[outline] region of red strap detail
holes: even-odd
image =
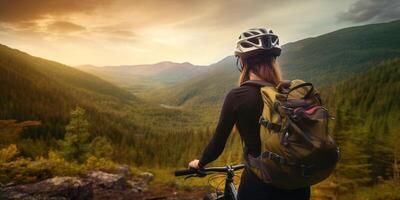
[[[299,107],[295,109],[294,110],[295,113],[300,112],[305,112],[305,113],[310,115],[314,113],[315,113],[315,111],[319,108],[321,107],[319,106],[313,106],[313,107],[306,109],[301,108],[303,107]]]
[[[309,115],[314,113],[319,107],[320,106],[315,106],[311,108],[304,111],[305,113],[309,114]]]

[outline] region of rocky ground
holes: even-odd
[[[141,200],[164,200],[187,199],[202,199],[206,192],[205,188],[185,188],[175,184],[148,184],[153,180],[154,176],[150,173],[145,172],[137,176],[132,176],[128,169],[119,174],[113,174],[100,171],[93,171],[78,177],[56,177],[48,179],[35,183],[20,185],[14,185],[11,183],[0,187],[0,200],[12,200],[16,199],[20,200],[67,200],[71,199],[82,200],[92,199],[105,200],[132,200],[136,199]]]

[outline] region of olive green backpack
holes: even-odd
[[[328,122],[330,118],[327,110],[323,105],[318,92],[311,83],[307,83],[301,80],[285,81],[275,87],[266,82],[258,81],[247,81],[261,85],[261,93],[264,104],[264,109],[259,121],[260,125],[260,135],[262,147],[262,152],[260,156],[255,158],[250,155],[246,155],[246,163],[251,171],[263,181],[279,188],[288,189],[296,189],[312,185],[320,182],[327,178],[333,171],[339,159],[339,150],[335,142],[328,132]]]

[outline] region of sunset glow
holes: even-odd
[[[176,0],[166,1],[140,1],[118,0],[109,1],[103,0],[44,0],[40,1],[26,0],[11,1],[7,0],[0,0],[0,43],[25,51],[33,55],[55,60],[70,65],[92,64],[99,65],[111,65],[153,63],[166,60],[181,62],[187,61],[196,64],[208,64],[216,61],[232,53],[238,33],[251,27],[268,26],[281,36],[281,43],[286,43],[332,31],[344,27],[395,18],[398,13],[389,9],[384,10],[386,14],[374,16],[364,16],[372,1],[366,1],[365,5],[356,0],[324,1],[313,0],[307,1],[269,1],[264,0],[246,1],[233,0],[227,1],[200,1],[196,0],[180,1]],[[360,7],[364,9],[361,14],[356,12]],[[393,0],[392,5],[397,5]]]

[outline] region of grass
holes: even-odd
[[[355,198],[350,195],[350,198],[347,199],[351,200],[395,200],[400,199],[400,189],[399,191],[400,186],[400,182],[396,182],[392,180],[388,180],[390,181],[385,181],[374,186],[366,188],[360,189],[361,190],[357,193]]]

